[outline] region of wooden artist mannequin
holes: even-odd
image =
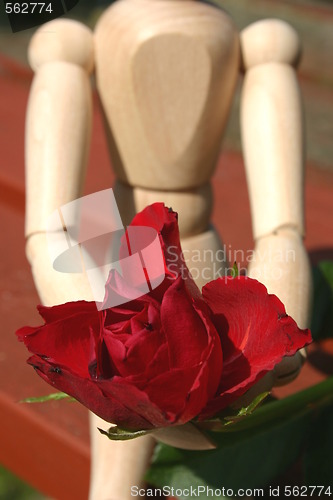
[[[302,239],[304,234],[303,199],[303,175],[304,159],[302,107],[295,71],[300,55],[298,36],[288,24],[277,20],[260,21],[245,29],[239,36],[231,20],[222,10],[191,0],[121,0],[107,9],[98,23],[95,33],[76,21],[56,20],[41,27],[33,37],[29,49],[30,63],[36,73],[29,100],[26,135],[27,209],[26,221],[27,253],[42,302],[47,305],[82,299],[93,300],[85,274],[64,274],[53,270],[48,253],[45,233],[47,216],[60,206],[81,197],[86,164],[91,125],[91,98],[90,75],[95,69],[98,89],[104,111],[111,156],[117,179],[114,191],[124,224],[128,223],[135,213],[154,201],[163,201],[178,212],[183,249],[191,269],[191,252],[209,248],[214,252],[222,248],[221,240],[210,223],[212,200],[210,181],[218,156],[239,70],[245,73],[242,96],[241,123],[244,153],[251,205],[256,259],[250,264],[249,275],[257,278],[283,301],[288,312],[302,329],[308,326],[311,289],[309,266]],[[90,495],[91,500],[125,500],[130,498],[130,485],[140,485],[154,445],[152,436],[124,443],[114,443],[99,434],[95,427],[110,427],[92,414],[91,419],[92,451],[92,477]],[[298,353],[295,357],[284,360],[265,381],[269,386],[288,382],[296,376],[302,364],[302,356]],[[200,286],[218,276],[201,276],[199,271],[197,282]],[[195,267],[215,265],[196,259]]]

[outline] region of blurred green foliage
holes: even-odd
[[[329,261],[323,261],[313,268],[313,281],[314,285],[312,321],[311,328],[313,339],[317,341],[333,337],[333,262]]]
[[[43,496],[28,485],[22,481],[13,474],[4,468],[0,466],[0,500],[43,500],[46,498]]]
[[[322,383],[283,399],[269,402],[242,420],[218,432],[210,432],[210,437],[217,445],[216,450],[202,451],[187,451],[160,444],[156,448],[151,467],[147,474],[147,481],[157,487],[167,486],[182,490],[192,487],[203,486],[212,490],[225,488],[234,490],[241,489],[267,488],[273,483],[279,480],[279,476],[298,461],[302,464],[303,473],[302,484],[307,486],[320,485],[333,494],[333,376]],[[199,496],[203,500],[222,497],[209,494]],[[185,496],[180,496],[179,500],[186,500]]]

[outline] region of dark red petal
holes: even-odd
[[[201,367],[188,394],[185,406],[179,420],[184,423],[197,416],[211,398],[215,395],[221,379],[222,367],[222,351],[219,337],[208,316],[200,308],[201,304],[196,304],[197,313],[201,315],[203,323],[206,325],[207,330],[211,335],[209,344],[202,354],[202,358]]]
[[[145,384],[144,389],[152,401],[162,408],[174,413],[178,424],[186,422],[195,417],[206,404],[208,400],[215,394],[221,377],[222,365],[222,356],[220,340],[215,328],[206,312],[206,304],[201,301],[196,302],[188,295],[184,282],[180,278],[169,288],[164,297],[161,308],[162,325],[165,330],[169,355],[170,371],[162,373],[152,380]]]
[[[129,226],[147,226],[156,230],[160,236],[160,241],[162,248],[167,269],[166,270],[167,275],[172,277],[177,269],[177,274],[179,271],[179,267],[184,261],[181,248],[178,224],[178,213],[171,211],[161,203],[156,203],[147,207],[135,216]],[[172,264],[170,272],[168,272],[171,262]]]
[[[24,326],[26,327],[22,327],[15,332],[17,336],[19,341],[26,343],[26,338],[27,340],[28,336],[34,334],[39,327],[34,327]]]
[[[94,337],[92,333],[94,329],[98,331],[100,327],[100,314],[97,310],[95,303],[81,302],[69,303],[48,308],[39,305],[39,310],[41,314],[47,322],[43,326],[34,328],[28,327],[20,329],[17,333],[19,338],[26,346],[31,353],[36,354],[50,360],[56,364],[66,367],[72,372],[83,377],[89,375],[88,368],[92,360],[94,352]]]
[[[164,295],[161,307],[161,320],[166,337],[169,351],[170,368],[184,368],[196,365],[201,359],[202,353],[209,343],[210,337],[202,320],[194,308],[192,299],[188,294],[185,286],[185,282],[179,277],[168,289]]]
[[[104,341],[107,348],[109,357],[112,361],[117,369],[119,375],[126,377],[132,375],[139,375],[145,372],[145,371],[154,357],[155,353],[159,348],[164,340],[163,337],[159,331],[152,331],[145,329],[136,335],[135,339],[131,338],[128,342],[124,343],[118,340],[118,335],[110,333],[104,333]]]
[[[106,324],[109,324],[109,316],[113,316],[110,322],[115,323],[114,315],[128,314],[128,318],[132,316],[134,311],[137,312],[142,308],[145,302],[151,303],[154,302],[158,303],[160,300],[160,296],[156,297],[151,293],[148,294],[149,288],[146,280],[143,287],[135,287],[136,283],[136,276],[126,271],[126,279],[119,274],[116,270],[111,270],[105,285],[105,295],[103,301],[103,309],[107,308],[110,312],[107,316]],[[158,289],[165,287],[162,282]],[[169,281],[165,279],[164,282]]]
[[[130,225],[133,226],[146,226],[154,228],[158,232],[160,233],[167,247],[173,245],[180,249],[180,241],[178,223],[178,214],[165,206],[163,203],[154,203],[143,210],[134,217]]]
[[[154,229],[158,232],[164,260],[164,269],[165,277],[161,283],[150,291],[149,296],[161,302],[164,294],[167,289],[180,274],[185,281],[190,294],[194,297],[199,297],[200,293],[191,276],[188,269],[181,249],[178,224],[178,215],[174,212],[166,207],[161,203],[156,203],[147,207],[134,217],[129,227],[142,226],[146,226]],[[114,294],[126,297],[133,295],[133,288],[136,284],[138,289],[143,290],[146,285],[146,278],[140,274],[140,278],[134,270],[122,265],[122,272],[125,279],[121,279],[120,275],[111,271],[106,287],[106,293],[104,304],[111,304]],[[128,261],[122,259],[128,256],[128,243],[125,234],[121,241],[120,253],[120,263]]]
[[[201,369],[200,365],[183,368],[177,368],[164,373],[159,374],[156,378],[146,383],[143,389],[148,396],[158,407],[163,409],[169,415],[173,415],[172,423],[182,424],[195,417],[198,413],[207,403],[207,381],[203,379],[203,383],[200,387],[198,380]],[[200,390],[199,393],[194,391],[198,386]]]
[[[180,275],[186,280],[186,285],[191,295],[198,297],[200,293],[189,273],[181,248],[178,223],[178,214],[170,209],[165,207],[163,203],[155,203],[145,208],[143,211],[136,215],[131,223],[131,226],[150,226],[160,233],[160,240],[164,256],[166,267],[166,280],[152,293],[158,297],[166,288],[172,284],[172,279]]]
[[[221,378],[222,364],[222,355],[219,336],[209,318],[204,312],[205,307],[200,308],[202,304],[193,305],[197,313],[201,318],[207,330],[209,340],[206,347],[201,353],[201,359],[197,366],[183,367],[170,370],[166,364],[168,347],[166,344],[164,351],[160,348],[161,355],[158,360],[160,366],[156,366],[155,359],[150,364],[141,380],[133,380],[134,383],[148,394],[151,401],[161,408],[175,414],[175,423],[180,424],[188,421],[195,417],[206,404],[208,400],[214,396]],[[182,346],[186,349],[186,345]]]
[[[122,277],[117,270],[112,269],[109,274],[108,278],[105,285],[105,295],[103,301],[103,309],[118,307],[117,304],[124,304],[134,301],[140,297],[144,296],[149,290],[146,279],[137,281],[136,273],[132,271],[129,274],[126,270],[126,278]]]
[[[154,355],[143,371],[139,377],[138,375],[134,378],[139,381],[141,384],[145,385],[147,381],[149,381],[155,378],[161,373],[168,372],[170,368],[169,366],[168,347],[166,343],[162,343],[156,351]],[[140,387],[140,384],[137,386]]]
[[[50,307],[41,305],[37,305],[37,309],[40,315],[45,321],[45,323],[50,323],[58,321],[62,322],[64,317],[68,317],[84,313],[88,314],[96,312],[97,308],[95,302],[79,301],[75,302],[71,302],[63,304]],[[20,341],[24,341],[24,337],[33,333],[35,333],[36,329],[40,328],[42,327],[31,327],[27,326],[19,329],[15,332]]]
[[[146,306],[146,305],[150,306],[151,305],[155,310],[159,310],[159,305],[158,301],[154,300],[150,295],[144,295],[138,299],[116,306],[106,310],[105,326],[109,326],[113,328],[114,326],[131,319],[135,315],[143,310]]]
[[[95,302],[82,301],[70,302],[50,307],[45,306],[41,305],[37,306],[40,315],[42,316],[46,323],[49,323],[63,320],[63,318],[68,317],[84,314],[92,314],[97,313],[97,307]]]
[[[174,420],[174,415],[160,408],[150,400],[148,395],[144,392],[136,387],[129,381],[123,378],[115,377],[110,380],[102,380],[97,382],[106,396],[110,396],[116,400],[130,411],[140,416],[141,418],[150,423],[150,427],[162,427],[170,425]],[[125,428],[137,430],[143,427],[135,427],[126,425]],[[121,426],[121,422],[114,422]]]
[[[174,369],[160,374],[154,379],[149,381],[144,387],[144,392],[148,395],[150,400],[169,414],[174,415],[174,424],[182,424],[187,422],[197,416],[200,411],[205,407],[212,393],[210,385],[210,372],[211,364],[215,360],[211,350],[205,362],[195,366],[181,369],[181,368]],[[218,380],[214,387],[216,388]]]
[[[219,396],[209,404],[204,415],[208,416],[218,411],[249,389],[253,384],[286,356],[294,355],[296,351],[311,342],[311,335],[309,330],[301,330],[290,316],[286,315],[284,306],[276,296],[268,294],[265,286],[255,280],[241,276],[237,278],[221,278],[205,285],[202,292],[205,300],[214,314],[213,321],[220,335],[223,352],[223,368],[222,377],[218,392]]]
[[[102,336],[109,353],[109,357],[115,365],[118,374],[125,377],[132,375],[142,375],[146,370],[160,346],[165,343],[165,337],[161,328],[159,310],[160,306],[156,301],[150,300],[139,300],[132,304],[136,306],[137,312],[133,311],[129,317],[127,309],[117,308],[117,311],[111,309],[107,311],[107,325],[103,330]],[[112,320],[119,320],[112,325]],[[142,303],[140,307],[137,307],[138,303]],[[131,307],[131,304],[127,304],[127,307]],[[125,321],[121,321],[124,316]]]
[[[196,366],[192,366],[185,368],[177,368],[166,372],[162,372],[154,379],[150,379],[143,387],[144,391],[148,394],[149,398],[159,407],[170,413],[175,413],[175,423],[180,424],[185,423],[197,416],[210,398],[215,394],[221,377],[222,361],[222,355],[218,335],[216,334],[211,340],[208,346],[203,350],[200,363]]]
[[[202,354],[203,367],[207,366],[207,383],[208,397],[210,398],[214,396],[218,388],[223,370],[223,358],[220,338],[216,329],[211,320],[211,316],[206,313],[206,305],[201,302],[195,302],[194,306],[197,312],[200,316],[205,326],[210,338],[206,350]]]
[[[142,416],[135,412],[133,408],[129,409],[110,394],[104,394],[99,382],[89,379],[80,377],[65,369],[60,369],[54,365],[33,355],[28,361],[35,368],[37,372],[44,380],[55,388],[68,394],[76,399],[94,413],[106,421],[112,423],[117,424],[124,428],[131,429],[147,429],[152,427],[152,424],[146,420]]]

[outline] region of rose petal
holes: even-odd
[[[203,380],[203,384],[201,386],[198,380],[201,369],[200,365],[186,368],[178,368],[160,374],[154,379],[149,381],[143,388],[144,391],[155,404],[158,408],[163,408],[169,415],[173,415],[172,423],[180,424],[185,423],[196,416],[200,410],[204,407],[207,401],[207,380]]]
[[[207,384],[208,398],[212,398],[215,394],[218,388],[221,379],[221,375],[223,372],[223,353],[220,340],[220,337],[211,319],[206,310],[206,305],[202,301],[194,303],[194,308],[200,316],[210,337],[210,340],[205,351],[202,354],[202,359],[203,367],[207,366],[207,377],[208,375]]]
[[[129,411],[133,412],[149,423],[149,427],[130,427],[123,422],[115,421],[118,425],[122,425],[128,429],[139,430],[143,428],[162,427],[170,425],[175,420],[175,416],[171,413],[158,408],[149,398],[148,394],[139,389],[132,384],[131,381],[120,377],[115,377],[111,380],[102,380],[98,383],[106,396],[110,396],[126,407]]]
[[[51,307],[40,305],[37,306],[40,315],[42,316],[46,323],[49,323],[58,321],[62,321],[64,317],[68,318],[74,316],[83,314],[91,314],[93,315],[97,313],[97,307],[95,302],[91,302],[80,300],[81,301],[69,302],[59,305],[51,306]]]
[[[136,375],[135,380],[143,384],[150,380],[154,379],[156,377],[161,373],[166,372],[170,370],[169,361],[168,351],[168,347],[166,343],[164,343],[157,349],[154,355],[150,361],[145,368],[141,375]]]
[[[147,366],[149,365],[155,354],[163,342],[163,337],[159,331],[151,331],[146,328],[140,332],[132,342],[124,343],[118,340],[115,334],[104,332],[104,341],[107,348],[109,357],[115,365],[118,374],[125,377],[132,375],[138,375],[144,373]]]
[[[160,233],[166,246],[174,246],[180,249],[180,241],[178,223],[178,214],[171,209],[167,208],[163,203],[154,203],[143,210],[134,217],[130,225],[133,226],[146,226],[154,228],[158,232]]]
[[[219,360],[216,355],[215,346],[211,345],[209,349],[208,356],[199,365],[186,368],[177,368],[160,374],[155,378],[141,388],[158,407],[163,408],[169,413],[174,413],[175,417],[174,422],[178,425],[185,423],[197,416],[215,392],[219,382],[221,369],[213,385],[209,385],[212,381],[211,370],[215,361]]]
[[[119,425],[124,428],[131,429],[148,429],[152,427],[152,424],[136,412],[133,408],[129,409],[110,394],[104,394],[102,390],[99,381],[95,381],[75,375],[67,369],[58,367],[36,356],[32,356],[27,362],[35,368],[37,373],[48,383],[59,390],[64,392],[73,397],[105,421]]]
[[[187,267],[185,259],[182,252],[180,241],[178,222],[178,214],[171,209],[165,207],[163,203],[156,203],[147,207],[133,218],[130,226],[147,226],[152,227],[160,233],[160,240],[164,256],[166,267],[166,276],[162,284],[149,294],[161,302],[163,295],[168,287],[173,283],[173,280],[180,276],[185,280],[189,293],[194,297],[198,298],[200,293],[191,276]]]
[[[236,278],[221,278],[205,285],[202,291],[204,298],[214,315],[213,321],[220,335],[223,348],[223,369],[221,381],[218,391],[219,395],[211,402],[203,413],[202,418],[210,416],[225,407],[247,390],[287,355],[293,355],[299,349],[311,342],[311,335],[309,330],[300,330],[292,318],[286,314],[284,306],[276,296],[268,294],[265,286],[255,280],[241,276]]]
[[[92,331],[100,329],[100,315],[94,302],[79,301],[50,307],[39,306],[38,309],[41,315],[46,321],[44,325],[35,328],[27,327],[18,330],[17,335],[24,343],[30,352],[51,360],[55,363],[63,367],[68,366],[73,373],[86,378],[89,375],[88,368],[92,360],[94,349],[94,339]]]
[[[183,280],[179,277],[168,289],[164,295],[161,307],[161,320],[165,333],[169,350],[170,368],[182,368],[196,365],[201,360],[202,352],[207,346],[210,340],[210,335],[200,317],[194,308],[192,299],[188,294]]]

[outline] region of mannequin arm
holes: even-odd
[[[26,220],[27,256],[30,262],[36,286],[42,301],[46,306],[80,298],[90,299],[90,288],[83,274],[65,274],[54,271],[50,260],[45,232],[48,216],[60,206],[81,196],[86,166],[91,125],[91,93],[89,81],[89,74],[93,66],[92,37],[90,31],[76,22],[62,21],[53,21],[40,28],[32,38],[29,48],[29,62],[36,73],[33,82],[29,98],[26,121]]]
[[[295,69],[300,57],[300,44],[296,32],[287,24],[278,20],[264,20],[251,25],[242,32],[241,39],[243,66],[245,73],[241,107],[241,127],[247,178],[249,189],[255,245],[253,258],[249,266],[249,276],[257,279],[266,285],[269,292],[277,295],[285,305],[287,313],[293,317],[301,328],[309,327],[311,295],[311,276],[308,258],[303,244],[304,226],[303,192],[304,178],[304,137],[302,104]],[[275,370],[274,385],[287,383],[297,376],[302,364],[302,355],[298,353],[292,358],[285,358]]]

